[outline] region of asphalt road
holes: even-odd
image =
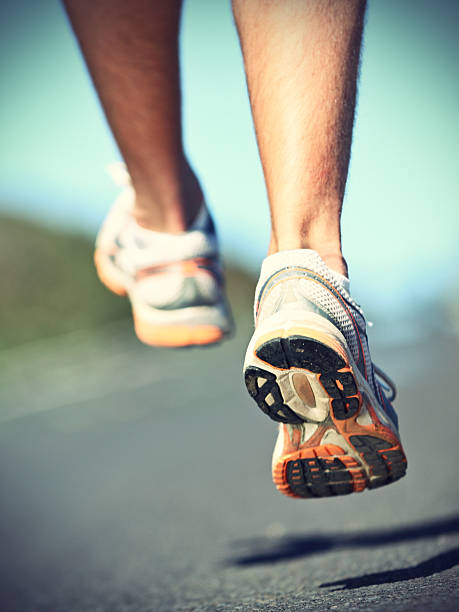
[[[333,499],[303,501],[285,498],[276,492],[270,480],[270,461],[276,427],[261,414],[244,391],[240,374],[243,352],[249,330],[244,322],[237,337],[216,349],[179,351],[151,350],[135,342],[128,323],[120,323],[92,335],[75,334],[0,354],[0,471],[1,511],[0,534],[0,609],[5,612],[42,610],[51,612],[108,611],[390,610],[459,610],[459,537],[457,369],[459,344],[456,338],[427,335],[419,342],[379,348],[380,363],[401,382],[398,408],[409,465],[407,478],[379,490]]]

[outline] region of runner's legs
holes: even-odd
[[[316,250],[330,267],[346,275],[347,267],[341,251],[340,218],[349,162],[361,41],[365,9],[365,0],[233,0],[233,9],[242,47],[252,110],[269,199],[272,222],[270,253],[292,249],[310,248]]]
[[[182,0],[170,0],[164,2],[157,0],[63,0],[81,47],[111,128],[126,163],[136,192],[135,217],[139,224],[149,229],[177,234],[188,228],[194,219],[202,202],[202,194],[199,183],[184,154],[182,139],[178,37]]]

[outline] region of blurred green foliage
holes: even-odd
[[[97,279],[93,263],[93,243],[86,237],[39,226],[29,221],[0,216],[0,271],[1,285],[0,320],[0,350],[15,345],[80,329],[87,329],[130,316],[129,301],[111,294]],[[239,323],[243,321],[249,326],[255,281],[248,273],[230,265],[227,269],[227,287],[232,306]]]

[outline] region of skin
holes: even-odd
[[[253,116],[270,205],[272,224],[270,253],[289,249],[314,248],[332,269],[347,275],[347,268],[341,250],[340,219],[349,163],[365,2],[358,0],[233,0],[233,9],[242,47]]]
[[[87,0],[64,0],[64,4],[81,48],[112,131],[128,168],[136,193],[135,217],[138,223],[147,228],[165,232],[178,233],[187,229],[194,219],[202,203],[202,192],[197,179],[186,158],[182,142],[181,101],[178,50],[178,36],[182,1],[178,0]]]
[[[302,248],[314,248],[333,270],[348,274],[341,247],[340,220],[350,155],[361,41],[365,9],[365,0],[233,0],[233,11],[241,43],[253,116],[271,211],[272,229],[269,252]],[[183,151],[178,52],[178,33],[182,0],[132,0],[63,0],[69,15],[109,122],[132,178],[137,197],[135,215],[138,222],[149,229],[174,233],[186,230],[193,221],[202,202],[202,191]]]

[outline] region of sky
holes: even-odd
[[[410,308],[457,289],[459,257],[459,128],[458,111],[459,89],[459,3],[452,1],[400,0],[370,0],[365,34],[354,141],[343,218],[343,250],[350,267],[351,285],[357,299],[373,307]],[[85,232],[93,237],[117,192],[104,168],[120,157],[64,14],[58,0],[4,0],[0,4],[0,68],[3,80],[0,113],[1,142],[0,211],[35,219],[45,224]],[[201,179],[217,224],[225,254],[256,271],[266,251],[269,233],[268,207],[252,124],[239,47],[228,0],[189,0],[184,12],[181,44],[185,146]]]

